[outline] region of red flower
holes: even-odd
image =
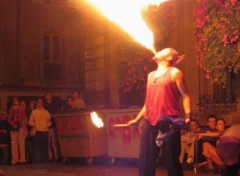
[[[201,68],[206,72],[207,72],[206,77],[207,78],[211,77],[214,82],[223,83],[225,84],[227,79],[226,74],[226,68],[230,71],[239,71],[240,65],[240,60],[239,56],[240,50],[240,36],[239,38],[240,30],[240,12],[238,4],[238,0],[198,0],[198,3],[195,9],[196,23],[197,33],[196,31],[197,44],[196,49],[197,57],[196,55],[197,61]],[[232,53],[231,57],[229,57],[229,53]]]
[[[237,1],[238,0],[232,0],[230,1],[232,5],[236,5]]]

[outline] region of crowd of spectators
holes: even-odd
[[[27,102],[16,97],[12,98],[11,105],[7,113],[0,111],[0,165],[9,164],[16,165],[29,163],[52,162],[61,162],[61,156],[56,135],[55,122],[52,114],[61,111],[85,108],[86,104],[82,99],[79,91],[74,90],[71,96],[67,96],[64,102],[60,103],[54,99],[53,93],[50,91],[46,92],[44,96]],[[237,176],[239,168],[240,146],[240,124],[230,126],[226,128],[225,120],[214,115],[209,115],[207,118],[207,123],[204,125],[200,125],[197,119],[191,119],[187,129],[183,129],[181,135],[181,152],[179,159],[185,169],[196,169],[200,172],[210,173],[211,172],[219,172],[223,175],[224,170],[227,176]]]
[[[182,130],[181,141],[181,153],[179,159],[185,169],[192,169],[196,172],[209,173],[214,173],[221,174],[221,176],[237,176],[240,165],[239,161],[240,157],[240,128],[237,130],[235,126],[234,130],[232,129],[235,125],[228,127],[231,132],[227,133],[226,128],[225,120],[223,118],[219,118],[215,115],[212,114],[207,117],[207,125],[200,125],[196,119],[191,119],[187,129]],[[223,146],[232,146],[232,151],[227,150],[227,153],[230,153],[224,160],[222,156],[226,156],[222,154],[226,152],[226,147],[224,148]],[[226,132],[228,138],[224,140],[224,144],[219,145],[219,141],[221,141],[223,136],[226,136]],[[231,162],[231,167],[224,161],[234,161],[235,162]]]
[[[51,115],[59,111],[68,110],[81,109],[85,108],[86,104],[81,97],[78,90],[72,91],[72,95],[67,97],[65,101],[62,102],[55,99],[51,91],[46,92],[44,96],[33,99],[29,101],[24,100],[17,97],[12,97],[10,105],[8,112],[0,111],[0,165],[9,164],[14,165],[18,165],[30,163],[61,162],[61,156],[57,139],[55,125],[55,120]]]

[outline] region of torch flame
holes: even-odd
[[[159,5],[163,2],[168,1],[166,0],[127,0],[129,1],[114,0],[108,1],[110,0],[85,0],[88,2],[94,7],[99,10],[106,17],[110,20],[115,23],[119,26],[126,32],[136,41],[143,45],[145,47],[152,51],[155,55],[157,53],[156,52],[154,48],[154,39],[153,34],[143,19],[141,15],[141,11],[143,11],[147,6],[152,5]]]
[[[93,111],[93,112],[90,113],[91,118],[94,125],[98,128],[100,128],[104,126],[104,124],[102,120],[98,115],[97,113]]]

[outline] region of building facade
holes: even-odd
[[[45,91],[51,90],[54,94],[62,99],[71,94],[71,91],[76,88],[80,90],[84,99],[89,106],[97,108],[111,108],[113,109],[121,107],[119,84],[119,75],[117,71],[119,69],[118,54],[118,40],[121,40],[122,35],[120,30],[86,5],[76,0],[0,0],[0,109],[7,111],[9,98],[13,96],[32,97],[43,96]],[[173,23],[166,47],[170,46],[177,49],[182,54],[186,54],[186,59],[179,65],[180,69],[184,72],[192,101],[193,112],[197,118],[202,114],[206,116],[206,106],[203,111],[201,103],[201,96],[212,95],[216,92],[213,85],[205,79],[198,66],[195,56],[195,50],[194,45],[196,40],[195,33],[195,19],[193,13],[195,1],[191,0],[174,0],[176,13],[173,19]],[[235,110],[238,109],[235,103]]]
[[[14,95],[19,96],[43,96],[45,91],[50,90],[57,96],[65,97],[67,93],[70,94],[73,88],[83,89],[83,65],[80,60],[83,56],[83,32],[82,21],[80,13],[72,7],[71,1],[66,1],[26,0],[27,1],[12,0],[6,1],[2,0],[0,2],[1,13],[0,11],[1,55],[0,59],[1,65],[0,79],[1,109],[6,110],[6,103],[9,97]]]

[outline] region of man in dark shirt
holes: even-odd
[[[49,157],[49,160],[52,160],[59,161],[60,158],[59,153],[59,149],[57,141],[56,131],[55,126],[55,121],[53,117],[52,118],[52,114],[59,110],[60,108],[59,104],[55,101],[54,101],[53,97],[53,93],[49,91],[45,93],[44,106],[45,109],[48,110],[51,116],[52,125],[51,126],[49,129],[49,149],[48,153]]]
[[[203,138],[202,138],[197,141],[196,147],[195,151],[196,153],[195,157],[196,156],[195,160],[197,163],[201,163],[205,161],[206,159],[202,154],[202,144],[207,141],[208,142],[209,142],[214,146],[216,146],[216,141],[219,139],[215,137],[205,137]],[[206,129],[201,131],[202,132],[217,132],[216,126],[217,116],[213,114],[212,114],[207,117],[207,125],[208,125]]]

